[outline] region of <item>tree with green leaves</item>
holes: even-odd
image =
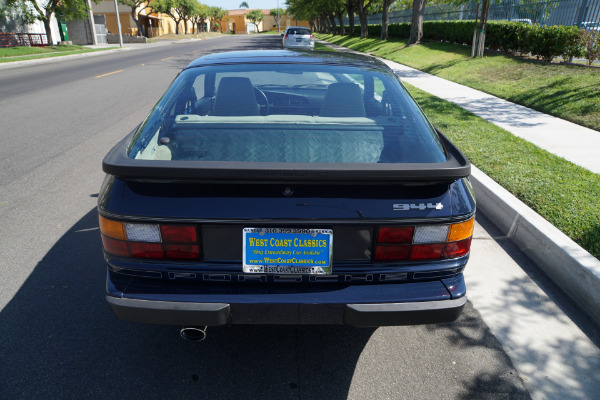
[[[285,15],[286,12],[287,11],[281,8],[275,8],[277,9],[272,9],[269,11],[270,15],[274,18],[277,26],[278,34],[280,30],[280,21],[283,15]]]
[[[131,16],[136,24],[138,31],[138,35],[142,35],[142,27],[140,21],[140,16],[142,12],[147,10],[151,10],[152,8],[149,4],[151,0],[118,0],[119,3],[130,7],[131,9]]]
[[[50,22],[53,15],[60,19],[65,21],[78,19],[82,20],[87,18],[89,9],[86,0],[40,0],[39,3],[35,0],[6,0],[5,5],[6,9],[19,10],[23,19],[27,22],[31,22],[34,20],[39,20],[43,22],[46,33],[48,43],[53,45],[54,41],[50,25]]]
[[[209,6],[197,2],[194,9],[191,19],[193,26],[193,33],[198,33],[198,31],[203,31],[203,26],[204,21],[208,18],[209,10]]]
[[[0,0],[0,32],[13,32],[17,30],[19,26],[26,25],[34,23],[36,19],[32,13],[24,0],[18,0],[9,6],[4,0]]]
[[[187,24],[191,17],[195,6],[196,0],[152,0],[150,4],[154,11],[155,11],[169,15],[175,22],[175,33],[179,35],[179,27],[182,21],[184,24],[185,34],[187,31]]]
[[[208,13],[208,17],[211,31],[216,28],[222,33],[222,23],[224,19],[227,15],[229,11],[223,9],[219,7],[209,7]]]
[[[320,0],[287,0],[287,15],[293,16],[295,19],[308,20],[313,31],[323,31],[324,27],[322,24],[320,5]]]
[[[249,20],[255,25],[257,34],[259,31],[259,24],[264,20],[265,16],[262,12],[261,10],[255,9],[249,12],[246,17]]]
[[[244,8],[247,9],[249,8],[249,6],[247,2],[245,1],[243,1],[239,6],[240,9]]]

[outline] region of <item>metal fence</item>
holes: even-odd
[[[25,46],[29,47],[40,46],[48,46],[47,38],[46,34],[17,33],[0,33],[0,47],[6,47]]]
[[[500,20],[517,21],[529,23],[537,23],[541,25],[573,25],[581,27],[587,27],[592,23],[600,23],[600,0],[506,0],[501,3],[490,5],[488,20]],[[424,13],[424,20],[471,20],[476,18],[477,4],[470,4],[462,6],[438,5],[426,7]],[[411,22],[412,10],[389,12],[388,23],[400,23]],[[381,24],[381,14],[368,15],[368,24]],[[344,18],[344,23],[348,25],[348,18]],[[355,18],[355,23],[359,22]]]

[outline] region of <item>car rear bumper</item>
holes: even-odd
[[[233,324],[343,324],[357,326],[388,326],[438,323],[454,321],[458,317],[466,302],[464,279],[461,274],[452,278],[430,281],[381,284],[356,284],[331,286],[275,285],[264,286],[190,285],[181,286],[162,281],[127,278],[109,273],[107,283],[107,301],[117,318],[134,322],[186,326],[217,326]]]
[[[408,325],[450,322],[458,318],[467,300],[466,296],[457,299],[423,302],[366,304],[263,304],[197,303],[144,300],[125,298],[118,298],[108,295],[107,300],[114,314],[120,319],[134,322],[188,326],[217,326],[233,324],[343,324],[362,327]]]
[[[285,43],[284,46],[286,48],[296,48],[313,49],[315,46],[314,42],[312,43],[295,43],[291,42],[293,43]]]

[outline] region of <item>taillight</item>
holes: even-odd
[[[440,225],[428,225],[412,227],[380,227],[377,232],[377,237],[374,261],[408,261],[435,260],[457,258],[469,253],[473,232],[474,218],[465,222]]]
[[[103,246],[106,252],[118,256],[147,259],[196,260],[200,258],[200,252],[196,227],[189,225],[171,225],[121,222],[99,216]]]
[[[290,34],[285,34],[285,39],[287,39],[289,35]]]
[[[311,34],[310,37],[312,39],[314,39],[314,35]]]

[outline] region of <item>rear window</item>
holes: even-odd
[[[446,155],[437,135],[418,107],[394,75],[383,70],[334,65],[294,64],[237,64],[197,67],[183,71],[156,106],[137,133],[129,149],[129,158],[149,160],[171,160],[303,163],[440,163],[446,162]]]
[[[292,29],[288,29],[287,33],[291,35],[311,35],[311,31],[309,29],[295,28],[290,28]]]

